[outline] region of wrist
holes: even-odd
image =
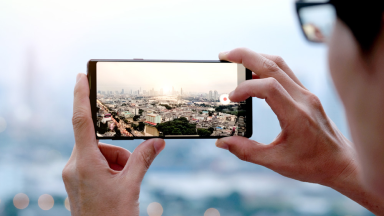
[[[343,171],[340,175],[327,185],[337,191],[358,203],[376,215],[383,215],[384,209],[384,199],[376,195],[363,186],[361,179],[361,173],[355,161],[353,159],[348,166]]]

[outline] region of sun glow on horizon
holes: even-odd
[[[169,85],[165,85],[162,87],[164,95],[165,94],[173,92],[172,91],[172,87]]]

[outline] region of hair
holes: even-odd
[[[371,51],[383,29],[384,24],[383,20],[384,4],[384,0],[359,0],[329,0],[335,6],[337,15],[339,19],[345,23],[349,28],[357,41],[360,45],[363,52],[367,52]]]

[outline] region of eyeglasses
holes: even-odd
[[[330,2],[306,2],[300,1],[296,3],[296,7],[297,13],[302,30],[305,36],[309,41],[317,43],[322,43],[327,41],[331,35],[332,31],[336,18],[336,11],[334,5]]]

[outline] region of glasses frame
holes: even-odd
[[[324,42],[310,40],[304,30],[303,26],[303,22],[300,16],[300,13],[301,9],[308,7],[311,7],[325,5],[330,5],[334,7],[334,5],[330,2],[332,1],[324,2],[305,2],[299,1],[295,3],[296,5],[296,11],[299,23],[300,23],[300,28],[302,33],[308,42],[320,44]]]

